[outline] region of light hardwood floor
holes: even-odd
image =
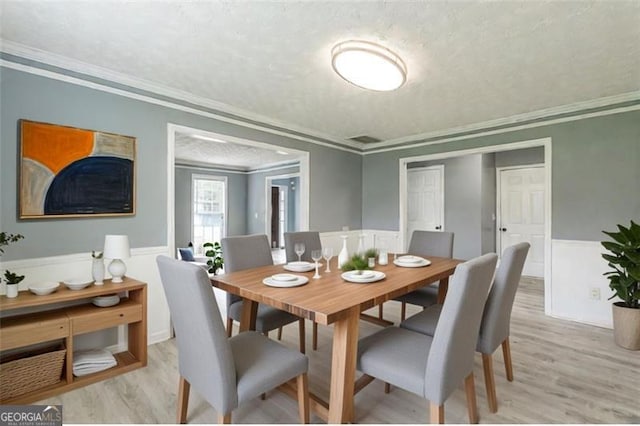
[[[480,354],[476,354],[476,388],[481,423],[640,423],[640,352],[627,351],[614,345],[611,330],[546,317],[543,313],[542,281],[524,278],[519,288],[512,317],[511,344],[515,381],[506,381],[501,351],[494,353],[494,362],[499,409],[497,414],[490,414],[486,402]],[[43,404],[63,404],[64,423],[174,423],[178,383],[177,356],[174,340],[149,346],[149,366],[143,369],[39,402]],[[394,387],[389,395],[383,393],[383,383],[375,380],[355,397],[355,422],[360,423],[424,423],[428,421],[428,403],[421,398]],[[296,402],[276,390],[263,401],[258,398],[243,405],[233,412],[233,423],[298,423]],[[309,387],[311,391],[328,399],[331,345],[331,328],[319,326],[319,351],[309,351],[310,361]],[[216,423],[216,412],[192,389],[188,415],[188,423]],[[445,404],[446,423],[468,423],[463,384]],[[283,334],[283,342],[293,348],[297,348],[298,326],[287,326]],[[398,323],[400,303],[391,302],[385,305],[385,317]],[[360,336],[375,332],[379,327],[361,321]],[[418,311],[415,307],[409,307],[408,315]],[[311,422],[320,423],[320,419],[312,415]]]

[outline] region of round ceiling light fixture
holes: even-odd
[[[389,91],[397,89],[405,83],[407,76],[407,67],[398,55],[386,48],[372,42],[351,40],[339,43],[332,50],[332,66],[335,72],[347,81],[359,87],[377,91]]]

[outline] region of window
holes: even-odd
[[[192,179],[192,241],[194,245],[194,250],[196,254],[203,254],[203,250],[202,245],[207,242],[218,242],[226,235],[225,224],[226,202],[226,178],[214,176],[194,175]]]

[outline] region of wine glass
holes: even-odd
[[[322,250],[317,249],[319,250],[312,250],[311,253],[311,257],[313,261],[314,259],[315,265],[315,275],[312,277],[315,279],[320,278],[318,261],[322,258]]]
[[[326,247],[324,248],[323,249],[323,256],[326,262],[326,268],[325,272],[327,273],[331,272],[330,267],[330,260],[333,256],[333,248],[331,247]]]
[[[305,250],[305,244],[303,243],[295,243],[294,248],[294,250],[298,257],[298,263],[299,261],[300,263],[302,254],[304,254]]]

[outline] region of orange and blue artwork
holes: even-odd
[[[35,218],[76,217],[90,215],[135,215],[135,138],[103,132],[30,121],[21,119],[20,187],[19,191],[20,219]]]

